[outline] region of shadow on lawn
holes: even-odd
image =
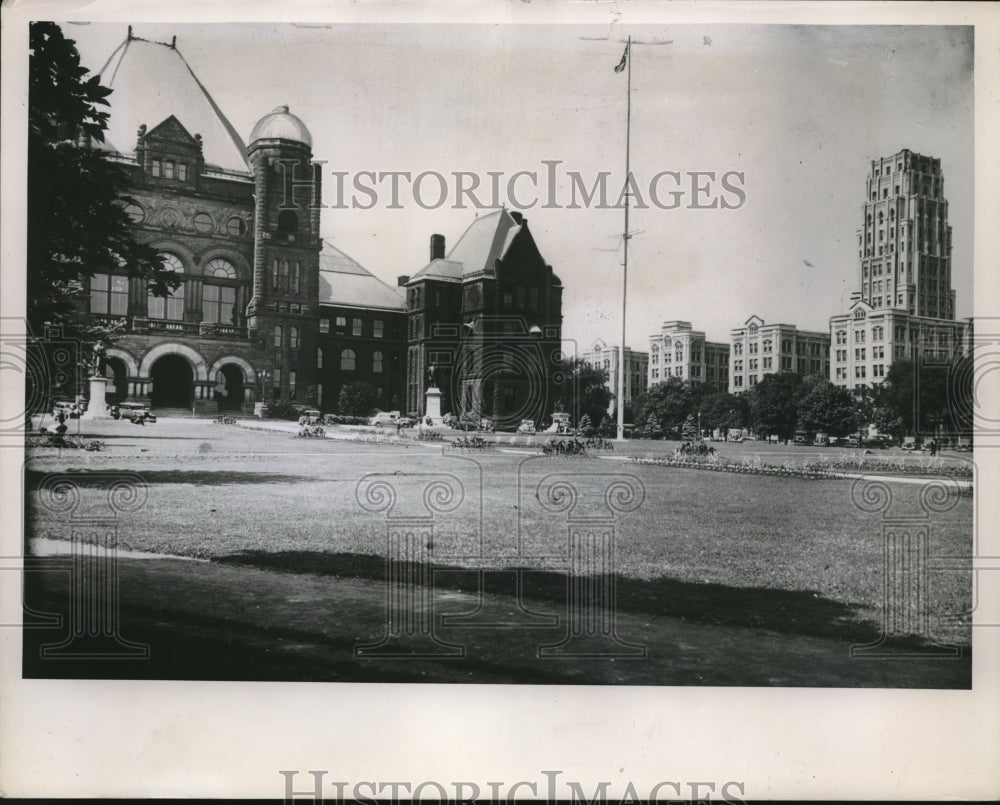
[[[245,485],[271,483],[290,483],[323,482],[331,479],[323,477],[292,475],[272,473],[217,470],[120,470],[140,476],[147,485],[168,484],[189,484],[211,486],[238,484]],[[78,486],[82,488],[108,488],[108,474],[119,470],[109,469],[96,474],[85,471],[71,473]],[[35,470],[27,470],[25,474],[25,492],[30,493],[36,491],[45,477],[52,474]]]
[[[881,632],[876,625],[863,619],[857,607],[819,596],[809,591],[788,591],[730,586],[714,583],[693,583],[664,578],[642,580],[615,575],[617,610],[629,614],[669,617],[708,624],[754,628],[863,643],[876,640]],[[215,559],[220,563],[296,573],[378,580],[385,579],[385,558],[377,556],[351,553],[246,551]],[[523,569],[522,590],[525,599],[565,606],[567,599],[567,577],[564,573]],[[479,571],[455,566],[435,566],[435,588],[475,594],[478,590]],[[508,594],[512,591],[515,568],[482,571],[486,593]],[[924,641],[914,638],[893,643],[920,645]],[[402,576],[407,577],[412,569],[402,568]]]

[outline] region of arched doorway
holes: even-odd
[[[126,399],[128,390],[126,365],[122,359],[111,357],[106,360],[105,376],[107,380],[105,396],[108,403],[120,403]]]
[[[218,412],[231,411],[240,411],[242,406],[245,382],[244,373],[241,367],[233,363],[229,363],[222,366],[216,373],[214,391],[214,395],[218,405]]]
[[[151,399],[152,407],[167,408],[190,408],[193,396],[193,371],[191,365],[184,357],[174,354],[168,354],[157,359],[151,367],[150,374],[153,384]]]

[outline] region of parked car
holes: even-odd
[[[379,412],[370,418],[369,422],[369,426],[379,427],[389,425],[395,425],[398,418],[398,413],[394,412]]]
[[[816,434],[814,441],[814,446],[828,446],[828,436],[825,432],[821,432]]]
[[[847,437],[846,442],[846,446],[851,447],[860,447],[862,443],[860,438],[856,433]]]
[[[840,446],[844,444],[845,440],[841,437],[831,436],[827,436],[827,446]]]
[[[155,423],[156,417],[145,404],[138,402],[123,402],[118,405],[121,418],[127,419],[136,424]]]
[[[800,431],[795,434],[793,441],[795,445],[802,446],[807,446],[809,443],[807,432]]]
[[[536,433],[536,428],[533,420],[523,419],[517,429],[517,433],[522,434],[532,434]]]
[[[400,417],[395,420],[397,425],[401,428],[405,428],[414,427],[416,424],[416,420],[410,417]]]
[[[905,436],[903,440],[901,447],[903,450],[912,451],[917,449],[917,444],[915,436]]]
[[[891,445],[892,441],[891,438],[883,434],[876,434],[863,438],[863,445],[866,447],[883,449]]]

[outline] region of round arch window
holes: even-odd
[[[212,231],[214,224],[212,217],[207,212],[197,212],[193,218],[193,224],[195,229],[199,232],[206,233]]]

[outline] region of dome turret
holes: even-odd
[[[312,138],[310,132],[300,118],[290,112],[288,106],[283,105],[275,108],[272,112],[260,119],[254,127],[250,137],[251,144],[259,140],[278,139],[299,142],[312,148]]]

